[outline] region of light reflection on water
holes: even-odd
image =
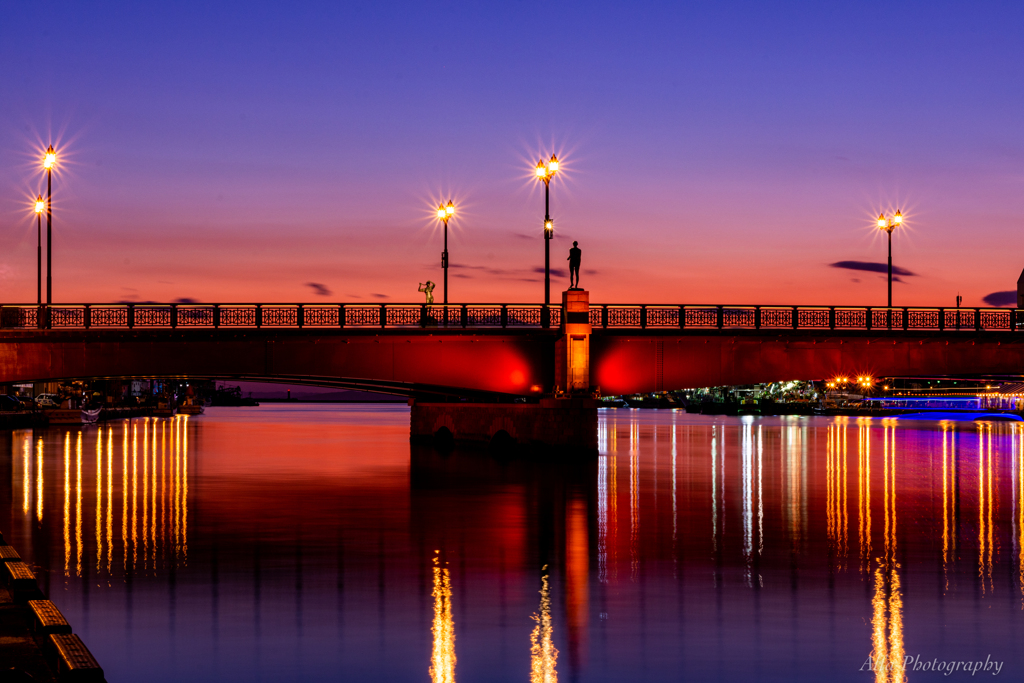
[[[440,453],[408,444],[408,412],[404,407],[285,407],[213,410],[199,418],[133,420],[91,428],[9,433],[0,498],[0,525],[22,555],[39,569],[42,584],[100,660],[112,680],[558,680],[866,680],[896,683],[939,675],[914,670],[904,657],[1006,661],[1003,676],[1017,677],[1024,662],[1015,647],[1024,612],[1024,430],[1014,423],[921,423],[845,418],[712,418],[667,411],[601,411],[598,459],[586,462],[503,460],[473,452]]]

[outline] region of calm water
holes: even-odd
[[[202,418],[124,422],[83,430],[53,429],[2,435],[0,522],[11,543],[37,568],[45,589],[103,665],[110,681],[295,681],[336,680],[445,681],[692,681],[955,680],[972,674],[921,671],[923,662],[1000,661],[1000,680],[1024,677],[1024,656],[1016,645],[1024,634],[1024,431],[1019,425],[798,418],[735,419],[661,411],[603,411],[600,458],[588,463],[507,462],[476,452],[441,454],[408,443],[407,407],[283,407],[209,410]],[[867,671],[868,656],[888,665]]]

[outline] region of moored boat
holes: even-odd
[[[43,410],[49,425],[76,425],[97,423],[100,415],[101,409],[96,409],[90,410],[74,408],[56,408]]]

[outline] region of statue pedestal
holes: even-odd
[[[570,394],[590,393],[589,340],[592,331],[590,320],[589,291],[578,289],[570,289],[562,293],[562,316],[561,327],[562,335],[555,343],[555,383],[557,388]]]

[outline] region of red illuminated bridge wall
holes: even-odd
[[[453,391],[528,394],[550,389],[554,381],[554,347],[558,331],[345,331],[265,330],[145,331],[5,331],[0,334],[0,383],[82,378],[167,377],[275,379],[297,383],[348,385],[397,393],[414,393],[443,387]],[[1024,374],[1024,334],[1012,332],[885,333],[757,332],[623,333],[595,330],[591,338],[591,384],[610,394],[801,379],[823,379],[839,375],[912,376],[988,374]]]

